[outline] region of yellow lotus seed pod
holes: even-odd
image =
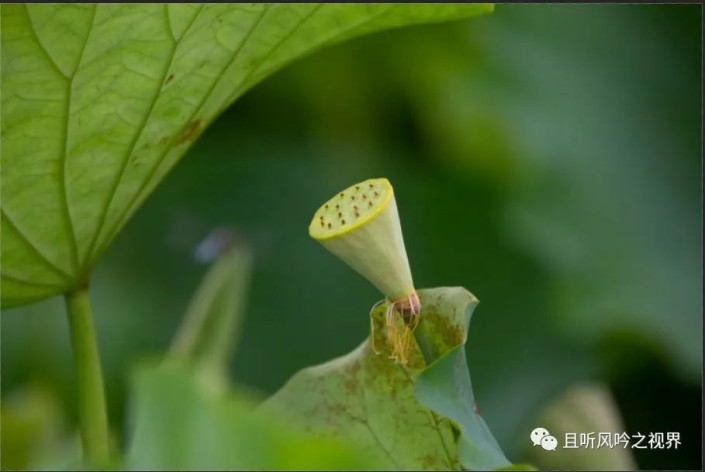
[[[351,186],[340,192],[319,208],[309,226],[309,234],[326,248],[366,278],[391,300],[400,299],[415,291],[403,239],[393,188],[386,178],[368,180]]]
[[[406,363],[406,350],[421,309],[420,302],[415,290],[404,244],[399,216],[392,186],[386,178],[367,179],[351,186],[335,195],[317,210],[309,226],[309,234],[329,251],[337,256],[377,287],[385,296],[390,303],[387,313],[387,326],[393,357],[402,363]],[[400,327],[395,313],[401,313],[404,324]]]

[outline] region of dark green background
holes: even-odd
[[[92,290],[112,422],[124,426],[128,372],[137,360],[166,349],[190,296],[206,268],[193,260],[193,247],[215,227],[232,226],[253,246],[256,260],[243,334],[231,368],[234,378],[267,394],[275,391],[298,369],[344,354],[368,334],[367,310],[380,296],[373,287],[308,237],[307,226],[317,206],[340,188],[370,177],[388,176],[394,186],[416,287],[463,285],[480,299],[470,330],[468,357],[479,407],[511,460],[522,460],[537,411],[568,386],[585,379],[607,382],[624,414],[627,432],[679,431],[684,444],[677,450],[636,452],[641,468],[699,468],[701,455],[702,308],[701,235],[701,7],[696,5],[498,5],[494,14],[472,20],[379,33],[319,52],[267,79],[226,111],[195,145],[125,229],[95,269]],[[5,396],[39,383],[56,392],[71,421],[75,421],[73,366],[61,299],[9,311],[2,316],[2,375]]]

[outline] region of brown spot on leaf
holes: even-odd
[[[164,85],[166,85],[174,78],[174,74],[170,74],[166,79]]]
[[[344,387],[345,389],[348,393],[353,395],[357,393],[358,387],[358,381],[356,377],[352,376],[347,378],[346,378],[344,382]]]
[[[446,349],[454,347],[463,343],[466,332],[464,326],[450,323],[447,317],[442,315],[435,311],[429,310],[421,315],[423,320],[431,326],[436,338]]]
[[[473,404],[473,410],[476,415],[480,415],[481,417],[481,412],[478,406],[476,401],[474,401]]]
[[[434,455],[428,454],[421,458],[421,462],[423,463],[424,467],[424,469],[429,470],[435,470],[439,469],[439,465],[438,460]]]
[[[177,145],[181,145],[187,141],[194,140],[197,136],[201,128],[201,120],[195,120],[187,125],[184,129],[178,141],[177,140]]]

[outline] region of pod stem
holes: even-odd
[[[92,315],[87,286],[83,286],[66,294],[65,298],[78,384],[78,410],[80,430],[82,441],[84,462],[94,464],[106,463],[109,459],[108,425],[103,381]]]

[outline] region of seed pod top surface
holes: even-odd
[[[339,192],[316,211],[309,227],[309,232],[312,237],[378,288],[389,299],[393,301],[411,296],[415,291],[405,248],[394,192],[391,183],[385,178],[376,178],[357,183]]]
[[[319,208],[316,212],[309,226],[309,235],[319,241],[330,239],[343,235],[360,227],[372,219],[384,209],[393,196],[393,189],[389,181],[385,177],[367,180],[353,185],[338,193]]]

